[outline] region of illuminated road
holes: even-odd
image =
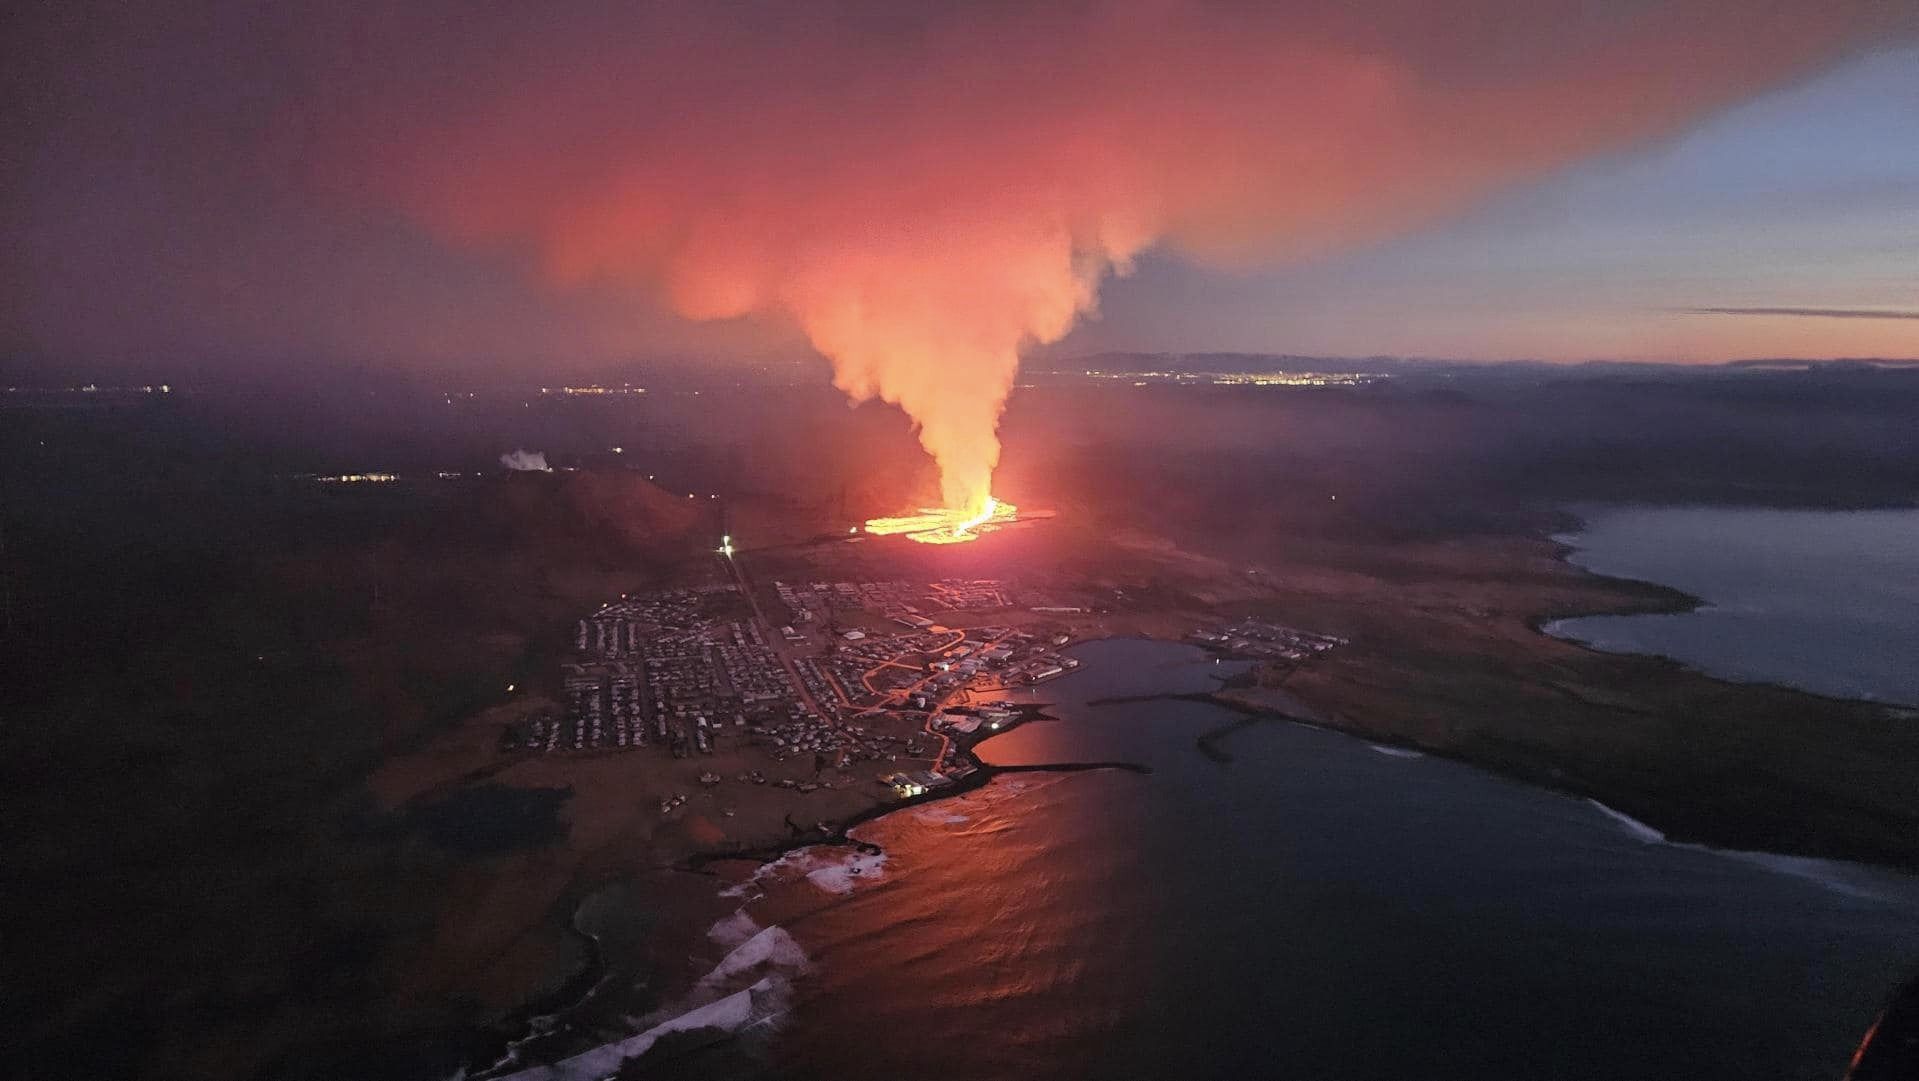
[[[930,703],[923,725],[925,731],[941,741],[940,749],[931,766],[933,772],[942,772],[945,760],[953,750],[951,738],[935,727],[932,721],[956,700],[965,697],[974,692],[974,680],[968,680],[935,702]],[[934,678],[934,674],[930,672],[912,686],[897,693],[909,697]],[[981,650],[989,649],[1013,634],[1009,629],[991,640],[980,643]],[[941,648],[941,652],[948,651],[966,638],[964,630],[958,630],[956,639]],[[881,665],[870,671],[877,671]],[[1004,684],[998,684],[1003,690]]]
[[[898,659],[903,653],[870,667],[861,673],[860,682],[869,693],[880,697],[883,701],[861,711],[859,716],[890,712],[919,692],[941,673],[926,670],[925,666],[908,664]],[[941,771],[953,748],[951,738],[933,725],[933,720],[957,700],[982,690],[976,684],[980,677],[975,677],[930,704],[922,725],[925,733],[940,740],[940,749],[930,767],[936,772]],[[883,691],[873,685],[872,678],[887,668],[899,668],[923,675],[910,685],[890,691]],[[968,639],[966,630],[957,628],[950,631],[953,636],[950,640],[929,650],[910,651],[925,656],[946,653]],[[979,642],[980,650],[989,649],[1012,635],[1013,631],[1009,629],[994,638]]]
[[[744,596],[752,610],[756,625],[768,643],[772,643],[780,636],[766,619],[741,565],[738,550],[717,555],[727,567],[739,592]],[[788,675],[792,687],[809,710],[824,721],[833,723],[833,714],[826,712],[813,696],[787,653],[778,646],[774,646],[773,651]]]
[[[883,702],[854,714],[860,716],[886,712],[903,703],[933,680],[938,673],[897,660],[901,653],[862,672],[861,682],[870,694],[882,696]],[[952,739],[933,725],[933,720],[955,701],[972,693],[974,680],[968,680],[929,706],[923,725],[924,732],[940,740],[940,748],[931,765],[933,771],[940,772],[953,749]],[[752,609],[754,621],[770,644],[776,637],[775,629],[765,616],[743,568],[739,549],[715,556],[724,562],[737,588]],[[832,717],[812,695],[789,655],[776,645],[774,651],[800,698],[813,713],[831,722]],[[883,693],[870,682],[874,675],[891,666],[922,674],[910,686]],[[924,656],[946,653],[967,640],[967,630],[954,627],[952,639],[930,650],[914,651]],[[838,679],[829,670],[821,673],[848,707],[852,705]],[[1009,629],[992,639],[980,643],[980,650],[990,649],[1014,633]]]

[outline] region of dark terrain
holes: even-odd
[[[797,539],[912,503],[931,475],[898,415],[875,405],[848,412],[824,381],[677,386],[631,400],[553,400],[498,386],[451,398],[437,386],[364,379],[352,389],[210,386],[94,402],[61,395],[8,396],[1,425],[8,700],[0,756],[8,798],[10,1061],[41,1077],[419,1077],[457,1062],[464,1033],[498,1015],[495,1005],[421,992],[402,960],[438,919],[463,864],[546,843],[561,794],[484,809],[510,819],[478,839],[447,828],[443,813],[384,814],[367,795],[372,771],[551,670],[576,611],[615,591],[658,584],[706,558],[724,505],[730,531],[757,539]],[[1706,502],[1821,507],[1910,506],[1919,495],[1919,370],[1840,366],[1806,371],[1458,369],[1357,388],[1140,387],[1047,381],[1014,397],[1000,492],[1023,507],[1052,508],[1088,546],[1122,530],[1163,537],[1196,554],[1303,569],[1278,600],[1366,630],[1364,647],[1301,680],[1365,734],[1417,743],[1571,788],[1641,793],[1625,809],[1654,820],[1688,786],[1755,809],[1731,834],[1918,867],[1910,777],[1919,769],[1919,738],[1843,703],[1827,746],[1791,691],[1729,698],[1670,666],[1524,642],[1528,620],[1561,611],[1574,572],[1549,569],[1545,534],[1565,525],[1564,504],[1595,501]],[[1310,575],[1357,575],[1389,587],[1342,613]],[[503,476],[494,459],[522,446],[579,472]],[[398,471],[393,485],[317,485],[303,473]],[[1674,605],[1666,590],[1619,586],[1618,604]]]

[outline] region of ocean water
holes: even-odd
[[[1691,507],[1602,507],[1581,510],[1587,528],[1560,539],[1576,548],[1570,561],[1595,572],[1668,585],[1702,598],[1704,607],[1684,614],[1582,617],[1549,623],[1547,631],[1606,651],[1660,654],[1721,678],[1780,683],[1828,695],[1919,705],[1919,510],[1811,511]]]
[[[754,1054],[724,1045],[661,1065],[673,1075],[802,1078],[1381,1078],[1739,1079],[1836,1077],[1887,993],[1919,960],[1919,879],[1852,865],[1721,852],[1668,844],[1654,831],[1595,804],[1507,781],[1454,762],[1392,753],[1346,736],[1276,721],[1247,726],[1227,738],[1234,760],[1219,763],[1195,749],[1198,735],[1239,718],[1210,704],[1170,701],[1088,705],[1108,696],[1203,687],[1219,669],[1186,645],[1125,640],[1083,644],[1079,671],[1041,689],[1063,719],[1029,725],[984,744],[982,756],[999,763],[1126,759],[1151,765],[1153,773],[1006,774],[976,793],[884,817],[857,832],[885,854],[810,849],[734,888],[740,910],[714,927],[715,951],[738,950],[768,927],[791,936],[778,1009],[753,1012]]]

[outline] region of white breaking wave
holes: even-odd
[[[750,878],[720,891],[723,897],[745,897],[749,891],[769,880],[780,880],[790,875],[804,878],[822,891],[840,895],[850,894],[859,881],[874,881],[882,878],[887,859],[883,852],[868,853],[839,846],[818,845],[796,849],[757,868]]]
[[[1625,828],[1628,833],[1645,843],[1665,843],[1668,839],[1663,832],[1640,821],[1597,800],[1589,798],[1585,801]]]
[[[759,933],[761,928],[742,908],[714,923],[708,932],[709,939],[723,946],[730,948],[737,946]]]
[[[602,1045],[550,1065],[536,1067],[504,1077],[498,1081],[599,1081],[617,1072],[626,1060],[643,1054],[663,1037],[674,1032],[711,1028],[733,1033],[784,1010],[785,998],[782,982],[769,976],[744,989],[659,1023],[636,1035],[623,1040]]]
[[[549,1065],[538,1066],[500,1077],[495,1081],[598,1081],[617,1072],[626,1060],[647,1052],[659,1039],[673,1032],[712,1028],[735,1034],[747,1026],[774,1021],[786,1011],[792,975],[807,971],[811,961],[786,929],[775,926],[756,931],[736,946],[695,985],[682,1012],[666,1018],[625,1039],[601,1045]],[[715,924],[715,933],[725,926],[733,930],[753,924],[742,912]],[[725,993],[725,989],[753,976],[758,978],[741,990]]]
[[[698,983],[700,989],[710,989],[723,985],[745,974],[761,969],[802,972],[809,967],[810,961],[795,939],[784,928],[773,926],[760,931],[736,947]]]
[[[1842,861],[1767,852],[1718,848],[1694,843],[1671,843],[1665,833],[1590,797],[1587,802],[1620,825],[1635,838],[1643,842],[1708,853],[1754,865],[1773,872],[1812,881],[1830,890],[1859,899],[1887,902],[1897,900],[1864,880],[1874,872]]]
[[[739,899],[746,898],[759,881],[757,874],[719,891],[719,896],[731,899]],[[752,899],[758,899],[757,895]]]
[[[807,859],[810,849],[801,848],[790,851],[771,861],[760,864],[749,877],[720,891],[720,896],[731,898],[744,897],[768,878],[777,876],[782,870],[794,867]]]
[[[1373,744],[1366,745],[1375,752],[1394,758],[1415,759],[1425,757],[1424,753],[1413,749]]]
[[[1860,880],[1860,869],[1843,862],[1810,857],[1752,851],[1711,849],[1721,855],[1763,867],[1774,872],[1810,880],[1838,893],[1861,899],[1893,903],[1897,899]]]
[[[887,858],[884,853],[858,853],[847,859],[827,862],[808,871],[805,876],[809,882],[826,892],[843,895],[850,894],[860,880],[872,881],[881,878]]]

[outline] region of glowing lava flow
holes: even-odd
[[[1016,507],[988,497],[982,510],[973,516],[962,517],[962,511],[939,508],[922,508],[918,514],[874,519],[865,523],[864,532],[876,535],[890,535],[903,534],[913,541],[932,544],[948,544],[977,540],[980,531],[990,531],[1014,520],[1017,513]]]

